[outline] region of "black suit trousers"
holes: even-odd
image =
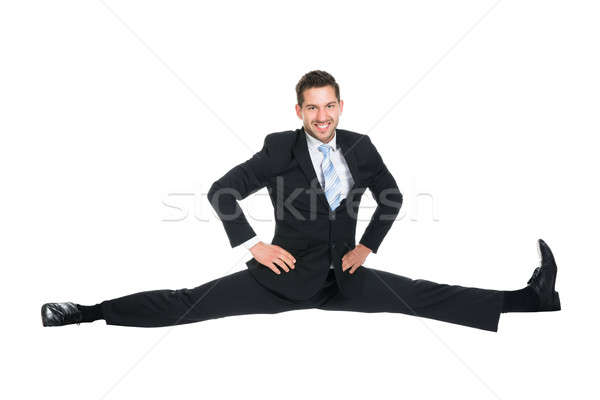
[[[158,327],[185,324],[223,317],[250,314],[272,314],[294,310],[314,308],[324,310],[366,312],[371,313],[380,312],[399,313],[437,320],[496,332],[502,307],[503,295],[502,291],[436,283],[431,281],[420,279],[415,280],[391,273],[362,266],[364,274],[364,289],[359,296],[345,297],[338,288],[333,270],[331,270],[319,291],[307,300],[290,300],[266,288],[256,281],[248,270],[236,272],[211,281],[194,288],[153,290],[132,294],[101,302],[105,322],[110,325],[145,327]]]

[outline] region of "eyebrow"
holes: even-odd
[[[325,105],[335,104],[336,102],[337,101],[332,101],[328,103]],[[306,107],[312,106],[316,106],[318,105],[312,104],[307,104]]]

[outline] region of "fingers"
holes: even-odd
[[[347,271],[352,269],[356,264],[354,263],[348,263],[345,270],[343,271]]]
[[[344,256],[342,259],[342,270],[345,271],[350,268],[354,265],[354,261],[349,257],[348,256]]]
[[[272,246],[276,248],[276,252],[272,253],[268,257],[266,261],[270,260],[266,266],[272,270],[276,274],[280,275],[281,273],[280,269],[284,270],[286,273],[295,268],[295,264],[296,260],[290,253],[283,249],[278,246]]]
[[[278,275],[282,274],[281,273],[277,267],[272,263],[268,264],[270,265],[267,265],[272,271]]]
[[[355,259],[351,259],[350,257],[343,257],[342,260],[342,269],[344,272],[350,269],[349,273],[352,274],[360,267],[362,263]]]
[[[280,267],[286,272],[289,272],[289,269],[285,262],[279,258],[277,258],[273,260],[273,263],[277,264]]]
[[[294,264],[296,261],[296,260],[294,256],[286,250],[282,248],[281,250],[284,255],[286,255]]]
[[[284,250],[279,254],[279,258],[285,262],[291,269],[294,269],[296,260],[295,259],[291,254]]]
[[[278,258],[274,259],[273,262],[280,266],[285,272],[289,272],[290,269],[294,269],[296,260],[289,252],[279,246],[277,256]]]
[[[276,264],[286,272],[289,272],[290,269],[295,269],[295,264],[296,260],[294,256],[286,250],[281,247],[276,245],[271,245],[275,249],[275,253],[270,257],[274,257],[271,262]]]

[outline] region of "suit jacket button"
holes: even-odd
[[[331,248],[335,248],[336,247],[335,243],[331,245]]]

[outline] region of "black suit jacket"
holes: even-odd
[[[341,257],[355,247],[356,222],[360,200],[367,187],[377,201],[377,207],[359,242],[376,252],[399,212],[402,202],[402,196],[394,179],[368,136],[341,129],[336,129],[336,139],[348,164],[354,183],[348,195],[333,212],[329,205],[318,179],[309,154],[304,128],[294,130],[272,133],[265,137],[263,148],[250,159],[236,166],[212,184],[208,194],[208,199],[222,222],[232,247],[239,245],[256,235],[237,202],[266,186],[274,208],[275,232],[271,243],[279,245],[291,253],[296,259],[295,269],[287,273],[276,274],[253,258],[247,262],[247,267],[258,282],[270,289],[290,299],[301,300],[309,298],[319,290],[326,278],[332,262],[337,283],[343,294],[349,297],[359,295],[362,289],[363,268],[358,268],[353,275],[341,270]]]

